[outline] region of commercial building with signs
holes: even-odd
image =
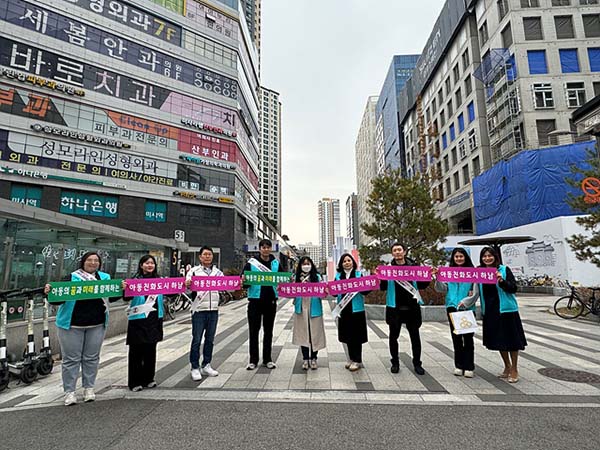
[[[258,225],[259,149],[259,92],[258,49],[247,25],[245,11],[236,1],[158,0],[43,0],[35,1],[7,0],[0,3],[0,152],[2,176],[0,183],[0,237],[5,244],[1,271],[5,288],[16,285],[20,276],[37,270],[46,277],[57,278],[73,267],[79,254],[87,250],[102,250],[106,270],[120,276],[131,271],[139,254],[150,251],[158,257],[164,271],[178,272],[180,264],[193,263],[201,245],[214,246],[221,268],[234,268],[241,264],[240,250],[247,241],[256,238]]]
[[[472,179],[481,173],[525,150],[575,143],[577,139],[571,120],[571,113],[600,90],[600,6],[596,0],[447,0],[427,42],[414,74],[403,90],[400,108],[400,121],[405,140],[407,177],[426,172],[432,181],[432,191],[442,217],[448,220],[453,233],[477,231]]]
[[[321,258],[320,262],[327,261],[332,255],[332,249],[336,242],[336,238],[341,236],[340,215],[340,204],[339,199],[324,198],[318,202],[319,243],[320,248],[321,246]]]
[[[376,123],[376,108],[378,96],[371,96],[368,99],[364,110],[355,145],[356,176],[357,182],[357,221],[359,225],[358,236],[358,240],[357,245],[368,245],[367,237],[359,224],[371,223],[372,217],[368,212],[366,202],[371,191],[371,181],[377,176],[379,169],[383,170],[383,151],[382,138],[383,134]]]
[[[260,91],[260,127],[259,168],[260,172],[259,179],[259,194],[260,200],[259,209],[264,217],[270,222],[275,230],[281,233],[281,105],[279,98],[279,93],[261,86]]]

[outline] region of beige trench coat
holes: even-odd
[[[310,307],[311,299],[306,297],[302,299],[302,314],[296,314],[294,311],[293,335],[292,344],[300,346],[311,347],[310,343],[312,342],[312,350],[317,351],[326,348],[326,340],[323,317],[316,317],[310,318]],[[309,319],[310,321],[310,335],[309,332]]]

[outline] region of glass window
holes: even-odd
[[[578,59],[578,54],[577,49],[560,49],[559,52],[562,73],[575,73],[580,72],[580,67]]]
[[[468,49],[463,53],[462,58],[463,65],[463,69],[465,72],[470,64],[470,60],[469,51]]]
[[[527,51],[529,67],[529,71],[531,75],[538,74],[547,74],[548,70],[546,58],[546,54],[545,50],[529,50]]]
[[[573,24],[572,16],[555,16],[554,19],[557,39],[567,39],[574,38],[575,36]]]
[[[462,103],[462,92],[460,88],[458,88],[455,94],[456,104],[457,109],[459,108]]]
[[[145,203],[145,221],[154,222],[166,222],[167,216],[167,202],[149,201],[148,199]]]
[[[539,145],[547,145],[551,144],[552,140],[550,134],[551,132],[556,130],[556,123],[555,119],[546,119],[542,120],[536,120],[538,140]]]
[[[588,48],[588,54],[591,72],[600,72],[600,48]]]
[[[570,4],[570,0],[552,0],[552,6],[569,6]]]
[[[472,160],[473,176],[475,176],[479,175],[481,169],[480,166],[480,162],[479,155]]]
[[[475,107],[474,102],[470,102],[468,106],[468,117],[469,123],[473,122],[475,119]]]
[[[445,149],[448,147],[447,135],[445,131],[442,135],[442,148]]]
[[[460,179],[458,171],[453,174],[454,182],[455,190],[461,189],[460,188]]]
[[[475,129],[473,129],[469,131],[468,136],[469,151],[474,151],[477,147],[477,137]]]
[[[543,40],[543,35],[541,17],[523,17],[523,24],[524,30],[525,40]]]
[[[539,0],[521,0],[520,3],[522,8],[526,8],[539,7]]]
[[[458,161],[457,156],[457,152],[456,148],[452,148],[451,150],[451,154],[452,164],[453,166],[457,164]]]
[[[456,138],[455,126],[453,123],[449,128],[450,138],[451,142],[455,140]]]
[[[600,14],[596,14],[586,15],[582,15],[585,35],[587,38],[596,37],[600,37]]]
[[[554,108],[554,104],[553,93],[551,84],[545,83],[541,83],[539,84],[533,84],[533,88],[534,104],[535,109],[545,109]]]
[[[472,77],[469,73],[465,79],[465,83],[464,81],[466,96],[467,96],[471,94],[473,88],[472,87]]]
[[[18,184],[12,184],[11,189],[11,196],[10,198],[12,202],[35,207],[41,207],[42,192],[42,188],[37,186]]]
[[[499,16],[499,20],[502,20],[506,15],[509,11],[509,9],[510,9],[508,0],[497,0],[497,4]]]
[[[463,181],[464,185],[465,185],[469,184],[470,180],[469,166],[468,165],[463,166],[462,170],[463,172]]]
[[[511,25],[510,21],[502,31],[502,38],[503,46],[504,48],[508,48],[513,44],[513,40],[511,26]]]
[[[586,97],[585,86],[583,82],[573,82],[569,83],[566,83],[565,88],[566,92],[567,106],[570,108],[577,108],[583,105],[586,101]]]
[[[461,133],[463,132],[465,128],[464,119],[464,115],[462,112],[458,117],[458,123],[459,133]]]
[[[460,68],[458,64],[457,63],[454,67],[453,71],[454,81],[455,84],[459,82],[460,78]]]
[[[487,21],[482,24],[482,25],[479,30],[480,44],[482,46],[487,42],[489,38],[488,34]]]

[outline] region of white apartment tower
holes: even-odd
[[[321,247],[321,260],[325,261],[332,256],[332,247],[334,246],[337,237],[341,236],[340,227],[340,204],[339,199],[324,198],[318,202],[319,236],[319,243]]]

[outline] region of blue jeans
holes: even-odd
[[[203,360],[202,367],[210,363],[212,359],[214,340],[218,319],[218,311],[199,311],[192,314],[192,340],[190,352],[190,362],[192,369],[199,369],[200,347],[203,335],[204,335]]]

